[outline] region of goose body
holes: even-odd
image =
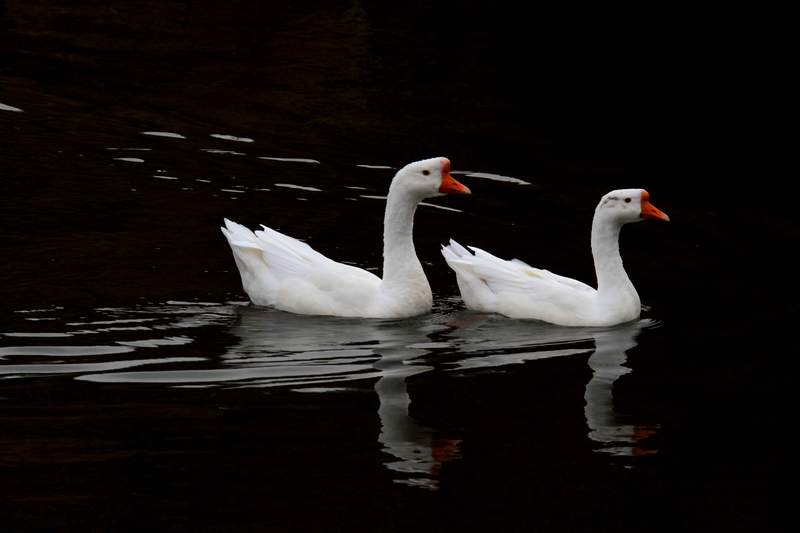
[[[507,261],[472,246],[469,250],[452,240],[442,248],[442,253],[449,266],[455,271],[459,288],[466,306],[473,310],[503,314],[512,318],[535,319],[566,326],[610,326],[639,318],[641,305],[637,291],[625,271],[619,251],[619,233],[624,224],[648,218],[669,220],[668,216],[650,204],[648,191],[640,189],[624,189],[610,192],[602,198],[596,209],[592,224],[591,243],[598,285],[597,289],[579,281],[533,267],[517,259]]]
[[[244,289],[253,303],[301,314],[380,318],[400,318],[418,315],[430,311],[432,304],[432,292],[413,245],[413,218],[417,206],[423,199],[449,193],[468,194],[469,190],[450,176],[450,162],[445,158],[432,158],[407,165],[397,172],[390,185],[384,220],[384,253],[383,278],[357,267],[339,263],[316,251],[310,245],[264,226],[255,233],[241,225],[226,219],[222,231],[230,244]]]

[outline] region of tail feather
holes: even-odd
[[[472,255],[466,248],[461,245],[456,241],[450,238],[449,245],[443,247],[450,251],[450,252],[456,256],[461,257]]]
[[[291,277],[308,278],[314,271],[315,267],[327,263],[329,260],[305,243],[262,225],[263,229],[253,232],[247,228],[226,219],[227,235],[235,256],[242,256],[244,251],[250,252],[253,258],[258,260],[254,263],[247,263],[249,269],[257,272],[268,271],[272,279],[280,279],[287,276]]]
[[[224,219],[225,227],[220,228],[222,232],[232,246],[244,248],[248,248],[258,250],[262,250],[258,243],[258,240],[254,233],[244,226],[236,223],[228,219]]]
[[[232,235],[226,228],[220,227],[221,230],[228,241],[232,248],[247,249],[253,250],[261,252],[263,250],[258,244],[251,241],[246,241],[241,239],[236,236]]]
[[[492,309],[492,303],[495,297],[490,287],[476,270],[477,249],[469,247],[473,252],[451,239],[448,245],[443,246],[441,251],[450,268],[455,272],[461,296],[468,308],[480,311],[488,311]]]
[[[236,264],[242,279],[243,288],[254,301],[259,300],[259,303],[264,303],[264,298],[252,293],[253,287],[270,287],[274,285],[274,278],[269,271],[265,258],[264,249],[254,233],[244,226],[229,220],[225,219],[225,227],[219,228],[230,244]]]
[[[262,246],[279,249],[281,254],[286,254],[292,259],[303,262],[308,262],[316,253],[310,246],[303,242],[262,225],[263,230],[259,230],[255,232],[255,236]]]
[[[458,273],[462,273],[466,270],[472,272],[472,260],[474,255],[457,242],[451,239],[448,245],[443,245],[441,251],[441,252],[449,266]]]
[[[442,245],[441,252],[445,259],[448,264],[453,261],[457,261],[459,257],[453,250],[450,246]]]

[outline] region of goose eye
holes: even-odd
[[[423,169],[422,174],[426,176],[430,175],[430,171],[428,170],[424,170]]]
[[[632,202],[631,201],[631,198],[625,198],[625,202],[628,203]]]

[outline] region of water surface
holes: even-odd
[[[11,530],[447,531],[477,529],[512,531],[768,530],[777,528],[769,485],[785,458],[781,393],[792,389],[782,366],[799,349],[793,323],[797,300],[788,294],[794,263],[776,255],[800,237],[793,211],[758,198],[766,173],[755,173],[760,187],[736,187],[724,167],[748,151],[719,150],[738,104],[713,114],[735,83],[719,88],[706,103],[700,85],[709,64],[695,50],[678,61],[677,32],[610,43],[618,32],[573,27],[549,37],[550,17],[464,3],[449,7],[423,2],[412,9],[358,2],[292,7],[241,2],[125,3],[79,7],[0,1],[0,472],[0,520]],[[249,305],[220,227],[226,217],[255,229],[261,223],[302,240],[334,259],[380,273],[384,201],[393,172],[412,160],[446,155],[473,196],[427,201],[415,214],[415,246],[436,295],[432,314],[398,321],[302,317]],[[622,231],[621,254],[646,308],[640,320],[611,328],[565,328],[466,311],[438,248],[450,238],[592,283],[589,227],[596,202],[608,189],[643,186],[673,222],[631,225]]]

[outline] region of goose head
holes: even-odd
[[[471,190],[453,178],[450,173],[451,165],[449,159],[442,157],[437,157],[411,163],[399,170],[391,183],[390,191],[403,191],[418,200],[450,194],[470,194]]]
[[[603,196],[595,211],[595,217],[622,225],[627,223],[636,222],[646,219],[655,219],[669,221],[669,217],[649,202],[649,193],[643,189],[621,189],[612,191]]]

